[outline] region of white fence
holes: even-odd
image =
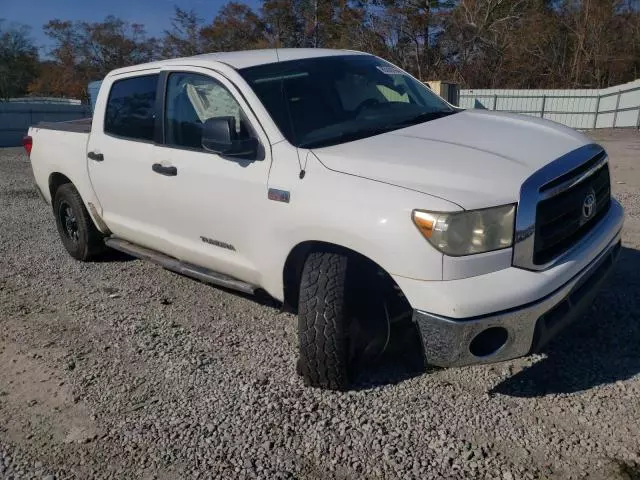
[[[29,102],[13,102],[0,102],[0,147],[19,146],[23,136],[27,133],[29,126],[34,125],[40,122],[51,122],[73,120],[91,116],[90,106],[86,105],[82,105],[42,102],[43,103]]]
[[[541,90],[473,89],[460,91],[460,108],[477,108],[530,115],[555,121],[579,129],[630,127],[640,128],[640,79],[622,85],[601,89],[563,90]]]

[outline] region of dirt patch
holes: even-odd
[[[3,428],[8,439],[18,444],[36,442],[40,439],[58,443],[83,443],[97,437],[98,431],[87,406],[74,395],[63,373],[50,365],[62,358],[62,353],[53,349],[22,350],[19,344],[7,341],[0,341],[0,348],[0,389],[0,410],[5,422]]]

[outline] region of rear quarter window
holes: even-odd
[[[156,94],[159,75],[155,74],[127,78],[115,81],[112,86],[109,95],[105,114],[104,133],[132,139],[148,141],[153,140],[155,120],[154,118]]]

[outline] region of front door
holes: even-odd
[[[163,144],[155,147],[154,157],[164,170],[158,173],[158,185],[163,184],[166,192],[162,224],[172,255],[184,261],[200,265],[251,283],[258,283],[258,273],[254,262],[256,239],[261,234],[253,229],[253,220],[267,201],[267,187],[270,162],[270,150],[267,138],[240,95],[234,95],[235,87],[227,80],[209,69],[193,68],[188,71],[166,71],[165,105],[163,114],[164,130]],[[220,155],[204,149],[202,145],[203,123],[214,117],[226,117],[231,119],[235,137],[240,138],[256,137],[260,143],[257,156],[253,158]]]

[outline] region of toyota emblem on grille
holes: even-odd
[[[588,192],[583,201],[582,210],[583,219],[588,220],[592,217],[596,210],[596,199],[595,192],[592,190]]]

